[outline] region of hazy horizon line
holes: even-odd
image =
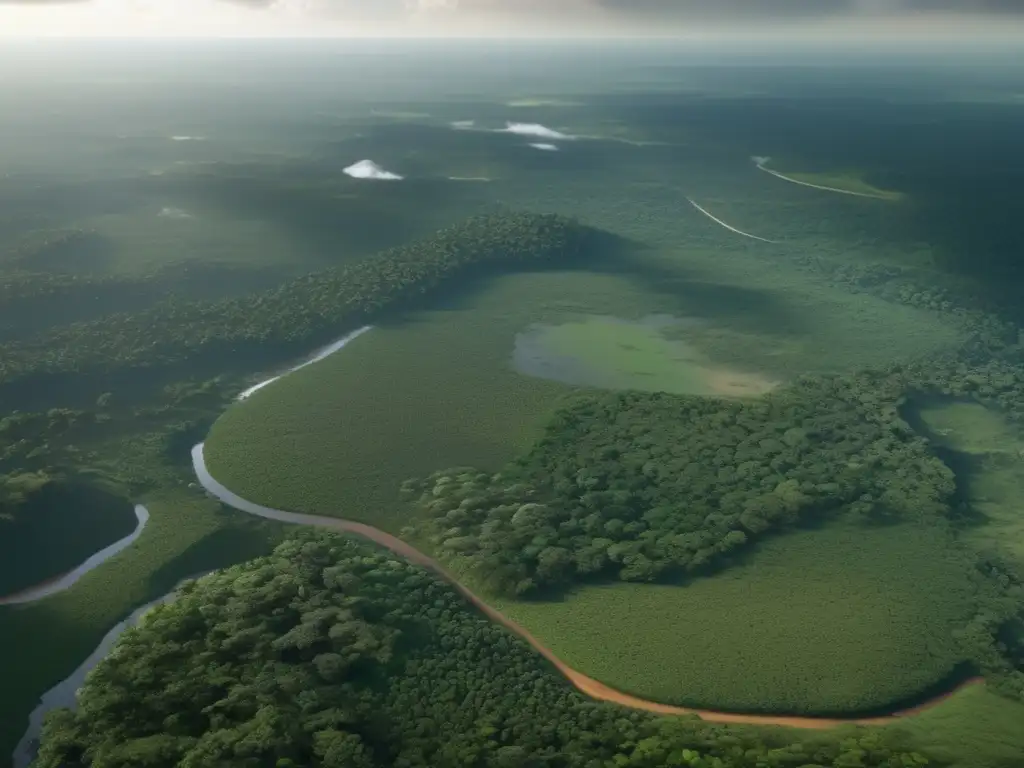
[[[1024,20],[1008,24],[993,24],[966,29],[891,29],[827,25],[818,27],[762,27],[755,29],[741,29],[722,26],[693,28],[683,31],[635,31],[616,33],[601,30],[589,31],[556,30],[551,32],[505,31],[384,32],[296,31],[288,33],[222,33],[208,32],[97,34],[54,33],[5,35],[0,29],[0,40],[31,43],[51,41],[120,42],[164,40],[257,41],[319,40],[386,41],[463,41],[486,40],[571,42],[576,41],[682,41],[694,43],[704,42],[757,40],[786,42],[796,41],[828,45],[838,41],[855,41],[859,43],[917,41],[965,42],[978,39],[1002,38],[1024,45]]]

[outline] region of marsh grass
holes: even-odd
[[[679,318],[651,316],[638,322],[629,322],[606,316],[590,316],[580,321],[557,325],[537,326],[516,337],[515,367],[522,373],[574,384],[614,389],[629,389],[715,396],[756,396],[770,391],[776,384],[765,377],[715,365],[687,337],[687,329]],[[677,325],[674,339],[664,331],[672,330]]]

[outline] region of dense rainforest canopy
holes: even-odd
[[[521,641],[470,608],[456,591],[429,573],[365,546],[333,535],[307,534],[281,544],[272,555],[188,583],[174,603],[153,609],[92,672],[79,695],[79,709],[55,711],[45,726],[37,768],[247,766],[366,768],[389,766],[529,768],[668,768],[908,768],[939,764],[912,750],[898,731],[774,732],[712,725],[695,718],[666,719],[585,699]]]
[[[1014,423],[1024,422],[1024,366],[1011,358],[971,366],[966,358],[947,358],[843,377],[807,377],[756,401],[730,401],[659,393],[615,392],[583,396],[554,415],[544,436],[524,455],[493,475],[470,468],[449,469],[403,485],[425,515],[408,533],[424,535],[440,555],[498,594],[543,598],[589,580],[674,581],[730,564],[730,558],[763,536],[802,524],[820,524],[833,514],[866,526],[900,522],[954,530],[959,523],[954,474],[899,414],[905,398],[925,393],[975,400],[999,409]],[[1024,699],[1024,669],[1018,647],[1024,620],[1024,574],[996,553],[958,549],[975,578],[976,613],[958,634],[965,654],[1008,694]]]
[[[650,581],[703,570],[762,535],[804,522],[818,522],[832,512],[850,513],[870,524],[900,520],[943,521],[953,515],[954,474],[900,415],[899,405],[915,392],[972,398],[996,407],[1018,422],[1024,421],[1024,367],[1010,360],[972,366],[960,359],[935,360],[850,376],[806,377],[758,400],[738,401],[656,393],[616,392],[583,396],[553,416],[542,439],[524,455],[493,476],[463,467],[404,484],[426,513],[431,540],[443,550],[478,567],[494,590],[521,595],[563,588],[582,580],[612,576],[625,581]]]
[[[625,581],[653,581],[667,575],[695,571],[766,533],[846,506],[871,521],[940,514],[954,487],[952,472],[928,451],[925,441],[907,429],[891,406],[856,380],[838,378],[805,379],[777,394],[749,402],[631,392],[587,396],[555,416],[545,435],[526,456],[497,475],[440,473],[431,478],[419,502],[430,513],[441,548],[476,561],[497,590],[520,595],[611,574]]]
[[[108,373],[123,369],[151,368],[203,356],[212,358],[270,347],[280,352],[306,348],[342,331],[363,323],[403,302],[432,292],[456,278],[507,265],[565,261],[585,252],[595,232],[559,215],[507,214],[474,217],[416,242],[384,251],[369,259],[295,279],[267,291],[215,301],[167,300],[141,312],[115,314],[58,328],[21,341],[0,345],[0,383],[52,374]],[[69,288],[55,285],[54,290],[65,291]]]

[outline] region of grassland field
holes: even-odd
[[[666,703],[743,712],[779,712],[822,715],[872,712],[898,701],[908,701],[950,675],[961,660],[951,631],[971,613],[973,596],[964,575],[947,566],[946,537],[908,526],[873,528],[830,523],[822,528],[786,534],[763,542],[739,565],[684,585],[641,585],[620,583],[580,588],[558,602],[498,601],[501,610],[542,638],[566,663],[620,690]]]

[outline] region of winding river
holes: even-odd
[[[280,374],[261,381],[243,391],[237,397],[238,401],[246,399],[254,393],[277,381],[284,376],[313,364],[340,350],[351,341],[370,330],[372,326],[366,325],[319,349],[302,362],[289,368]]]
[[[66,590],[72,586],[86,574],[126,548],[136,541],[141,534],[149,518],[149,512],[143,505],[137,504],[134,508],[137,524],[132,533],[95,553],[73,570],[61,576],[53,578],[19,591],[0,598],[0,606],[32,603]]]

